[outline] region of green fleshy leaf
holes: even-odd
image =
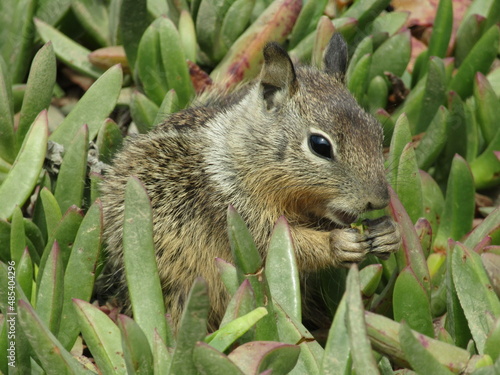
[[[200,374],[207,375],[219,373],[222,373],[226,375],[244,375],[240,368],[225,355],[206,343],[200,342],[196,342],[193,352],[193,359],[197,369]]]
[[[484,152],[471,162],[470,167],[473,173],[475,185],[477,189],[482,189],[498,185],[500,182],[500,178],[499,174],[500,170],[500,163],[498,151],[500,146],[500,130],[493,140],[488,146]]]
[[[441,0],[438,5],[435,21],[432,30],[432,34],[429,42],[428,55],[429,57],[436,56],[443,59],[446,55],[452,32],[453,18],[453,13],[452,0]]]
[[[93,39],[97,41],[100,46],[106,46],[110,44],[109,35],[109,21],[107,5],[104,3],[98,2],[91,0],[76,0],[72,2],[72,8],[73,12],[77,18],[84,27],[85,30]],[[133,17],[137,19],[137,15],[135,13]]]
[[[352,266],[347,277],[346,298],[346,322],[351,352],[353,366],[357,373],[364,374],[378,374],[377,366],[371,350],[371,346],[368,338],[363,314],[364,308],[362,303],[360,291],[359,276],[358,270],[356,266]]]
[[[229,206],[227,215],[229,238],[234,261],[238,270],[238,279],[241,284],[246,277],[250,282],[255,295],[256,307],[265,306],[268,310],[269,314],[257,323],[255,340],[278,340],[278,335],[273,310],[273,305],[268,284],[263,271],[263,262],[250,233],[246,225],[241,217],[232,206]]]
[[[484,353],[490,356],[493,361],[497,361],[500,356],[500,319],[497,319],[492,330],[489,333],[486,339],[484,349]]]
[[[85,124],[75,136],[72,142],[66,150],[60,170],[54,195],[62,212],[66,212],[68,208],[74,205],[78,207],[83,207],[83,195],[85,182],[85,178],[87,170],[87,151],[89,139],[88,128]]]
[[[446,145],[439,157],[437,161],[436,170],[434,173],[434,177],[439,184],[445,185],[450,173],[450,169],[454,158],[456,154],[460,155],[464,158],[467,154],[467,140],[468,130],[470,126],[468,123],[471,119],[467,117],[464,103],[460,96],[454,92],[449,92],[449,112],[446,119],[447,123],[446,127],[448,132]]]
[[[481,139],[480,138],[481,134],[480,133],[479,126],[477,118],[474,114],[476,105],[475,101],[473,97],[469,97],[466,101],[464,111],[465,109],[466,129],[467,137],[466,146],[466,150],[465,159],[470,163],[474,161],[477,157],[479,152]]]
[[[371,297],[375,292],[380,282],[382,275],[383,268],[381,264],[372,264],[367,266],[360,270],[360,280],[361,290],[364,297]]]
[[[424,218],[419,218],[415,224],[415,229],[420,241],[422,245],[423,254],[426,259],[429,255],[432,243],[431,244],[432,238],[432,228],[430,222]]]
[[[497,207],[476,227],[474,229],[467,237],[463,244],[469,248],[475,248],[486,236],[490,235],[496,231],[500,228],[500,207]]]
[[[14,115],[12,86],[11,79],[6,65],[0,55],[0,158],[3,158],[6,162],[11,163],[14,161],[16,155],[15,151],[14,132],[14,124],[13,113]]]
[[[351,371],[351,353],[350,344],[347,326],[345,323],[346,319],[346,298],[343,298],[340,303],[334,317],[334,319],[330,328],[324,354],[321,365],[321,375],[348,375]]]
[[[174,90],[169,90],[165,96],[157,112],[157,114],[153,122],[153,126],[156,126],[165,122],[169,114],[176,112],[179,108],[178,99],[176,94]]]
[[[235,292],[236,293],[231,293],[232,297],[228,304],[223,318],[220,324],[220,328],[222,328],[229,323],[235,319],[244,315],[254,310],[255,308],[255,300],[252,288],[250,284],[249,280],[245,280]]]
[[[39,317],[47,326],[50,331],[56,336],[60,326],[60,319],[63,303],[63,287],[64,267],[57,242],[54,242],[46,263],[37,286],[36,310]]]
[[[346,73],[346,81],[349,88],[349,82],[351,79],[352,74],[357,73],[357,65],[359,62],[365,55],[373,53],[373,36],[369,35],[360,41],[353,53],[351,58],[349,60],[349,64]],[[368,83],[366,80],[365,87]]]
[[[427,173],[423,171],[420,171],[421,182],[422,184],[423,210],[424,216],[430,224],[432,229],[432,234],[433,240],[438,230],[438,226],[441,221],[441,217],[445,203],[444,197],[442,192],[435,180]]]
[[[421,78],[412,89],[402,105],[397,108],[393,113],[391,117],[395,121],[400,118],[401,114],[405,114],[408,119],[409,124],[411,129],[415,129],[418,118],[421,108],[421,104],[423,100],[425,92],[425,86],[426,80]]]
[[[100,129],[97,138],[96,144],[99,151],[99,160],[105,163],[109,164],[118,150],[120,149],[123,143],[123,137],[120,130],[118,126],[114,121],[110,119],[106,119],[103,125]]]
[[[127,58],[131,71],[135,71],[138,54],[138,50],[141,38],[150,23],[150,18],[148,14],[147,4],[150,2],[146,0],[122,0],[120,8],[120,32]],[[131,15],[135,15],[132,18]]]
[[[4,220],[0,220],[0,261],[5,262],[5,263],[11,260],[10,247],[11,224]]]
[[[164,317],[165,313],[164,299],[157,268],[153,239],[153,228],[151,207],[148,195],[142,183],[136,177],[129,177],[127,184],[125,194],[124,226],[123,233],[123,247],[125,271],[134,318],[145,333],[151,348],[153,347],[154,329],[158,330],[160,337],[170,343],[172,338],[167,337],[167,329]],[[136,250],[140,248],[140,253]],[[148,275],[147,279],[143,275]]]
[[[388,89],[386,81],[383,77],[379,76],[375,76],[370,82],[368,87],[367,94],[368,108],[370,112],[373,112],[380,108],[385,108],[387,105],[388,93]]]
[[[213,50],[215,46],[215,40],[218,33],[217,27],[218,28],[222,22],[224,14],[221,13],[221,9],[217,9],[215,2],[205,0],[200,2],[199,11],[204,16],[196,18],[196,37],[201,50],[208,54],[208,56],[213,60]],[[218,4],[222,4],[222,2],[218,2]]]
[[[489,144],[493,140],[498,129],[497,123],[497,119],[500,118],[500,112],[499,99],[486,77],[480,73],[475,74],[474,87],[474,96],[477,110],[476,111],[478,121],[481,127],[481,130],[487,144]]]
[[[77,43],[47,23],[39,19],[35,18],[34,21],[36,28],[42,39],[46,43],[51,41],[57,58],[69,66],[81,73],[93,78],[98,78],[104,72],[90,63],[88,57],[91,51]]]
[[[266,259],[265,269],[266,277],[268,281],[271,294],[273,297],[288,314],[301,321],[301,303],[299,273],[296,261],[295,254],[290,229],[285,217],[282,216],[277,222],[275,226],[272,234]]]
[[[465,315],[477,349],[480,355],[484,353],[486,339],[490,331],[493,329],[495,320],[500,317],[500,301],[492,289],[490,282],[482,264],[480,256],[458,242],[453,251],[452,260],[452,274],[456,292]]]
[[[87,124],[89,133],[89,139],[94,139],[100,128],[115,106],[119,95],[122,83],[122,71],[120,66],[116,65],[106,71],[87,91],[64,120],[50,136],[50,140],[68,147],[83,124]]]
[[[25,250],[22,255],[20,260],[17,264],[16,271],[16,278],[20,288],[21,288],[29,301],[31,298],[33,286],[33,263],[30,256],[28,251]]]
[[[290,39],[289,48],[291,49],[295,47],[301,40],[309,34],[315,29],[319,19],[324,12],[327,2],[326,0],[322,0],[318,1],[309,1],[304,4],[301,10],[290,35]]]
[[[0,29],[0,53],[9,69],[9,74],[13,84],[23,82],[31,60],[31,56],[34,41],[33,18],[37,5],[37,1],[33,0],[20,0],[22,1],[11,2],[3,1],[0,5],[0,22],[3,26]]]
[[[353,69],[351,74],[347,77],[347,87],[356,99],[358,102],[362,103],[362,101],[368,88],[368,77],[370,68],[372,61],[372,54],[366,54],[360,58]]]
[[[231,264],[220,258],[216,258],[216,265],[220,274],[221,280],[228,291],[229,295],[233,296],[237,291],[239,287],[238,273],[235,266]]]
[[[241,217],[232,206],[229,206],[227,215],[228,225],[229,239],[234,260],[238,269],[245,274],[254,274],[260,271],[263,265],[261,257],[257,249],[254,241],[246,225]],[[239,276],[240,283],[244,280],[243,276]]]
[[[49,238],[45,247],[40,263],[37,281],[37,286],[40,281],[40,276],[43,272],[47,258],[53,245],[54,241],[58,242],[64,267],[65,267],[69,258],[71,250],[71,246],[73,245],[78,229],[83,219],[83,211],[72,205],[64,215],[53,233],[49,234]]]
[[[454,250],[454,246],[449,245],[446,255],[446,265],[447,271],[445,276],[446,296],[446,313],[445,328],[452,338],[455,344],[460,347],[466,348],[472,337],[469,329],[467,320],[462,307],[458,298],[452,275],[452,258]]]
[[[429,296],[417,279],[411,268],[405,268],[398,276],[394,289],[393,299],[394,319],[400,323],[403,319],[414,330],[432,338],[434,333],[431,313]]]
[[[456,66],[460,66],[470,51],[481,37],[486,25],[485,18],[477,14],[472,14],[464,18],[457,31],[454,54]]]
[[[37,53],[32,63],[20,114],[19,123],[16,133],[17,148],[19,149],[32,123],[41,111],[48,108],[50,104],[56,78],[56,61],[52,43],[48,41]]]
[[[436,57],[430,57],[428,65],[428,69],[424,94],[421,103],[421,108],[418,120],[415,125],[415,129],[411,132],[414,134],[418,134],[427,130],[431,121],[433,121],[440,106],[445,104],[446,98],[446,78],[444,64],[442,60]]]
[[[346,12],[341,17],[351,17],[357,19],[359,24],[359,27],[362,28],[367,24],[372,21],[376,19],[381,12],[389,6],[390,0],[365,0],[367,1],[356,2],[348,8]]]
[[[449,238],[459,240],[472,229],[472,224],[474,216],[474,209],[475,205],[474,194],[475,194],[474,183],[471,171],[466,161],[457,154],[454,158],[448,182],[444,211],[441,217],[441,222],[434,243],[434,248],[443,250],[446,249],[447,243]]]
[[[3,183],[0,186],[0,219],[6,219],[11,216],[16,206],[22,206],[31,194],[39,176],[45,157],[48,133],[47,112],[43,110],[33,123],[26,137],[26,139],[12,167]]]
[[[406,358],[410,363],[413,369],[423,374],[449,375],[453,374],[452,372],[439,363],[432,353],[427,348],[427,337],[423,335],[418,335],[416,338],[410,328],[410,325],[403,323],[401,326],[399,334],[399,339]]]
[[[415,223],[419,218],[423,216],[423,205],[422,184],[420,180],[420,176],[413,145],[411,144],[406,145],[401,154],[398,166],[398,173],[396,185],[396,191],[412,222]]]
[[[130,105],[130,110],[132,118],[138,129],[140,133],[146,133],[153,128],[154,122],[158,114],[159,109],[157,105],[147,97],[143,94],[136,90],[132,95],[132,99]]]
[[[146,336],[137,323],[129,317],[124,315],[119,315],[117,321],[118,326],[121,332],[121,341],[127,372],[127,374],[151,374],[151,370],[153,369],[153,358],[150,345]]]
[[[207,321],[208,317],[209,305],[208,290],[206,282],[203,279],[199,278],[194,282],[190,292],[182,315],[177,338],[178,338],[170,368],[170,374],[189,375],[196,373],[196,368],[193,359],[193,350],[197,341],[202,341],[206,334]]]
[[[144,32],[137,48],[136,70],[142,84],[145,93],[149,99],[153,101],[156,105],[160,105],[168,91],[168,83],[165,71],[166,67],[163,65],[160,42],[160,33],[164,26],[164,18],[157,18]]]
[[[477,42],[458,69],[450,84],[449,89],[455,91],[464,99],[472,94],[473,80],[476,72],[480,72],[486,74],[495,58],[498,50],[500,39],[500,28],[494,24],[488,31],[484,33],[480,40]]]
[[[61,316],[61,329],[58,337],[63,345],[67,348],[71,348],[79,333],[77,320],[75,316],[76,312],[73,305],[72,299],[75,298],[87,301],[91,299],[94,284],[95,272],[100,252],[102,237],[102,229],[103,223],[101,203],[98,201],[92,205],[83,220],[79,228],[66,266],[64,278],[64,301]]]
[[[398,119],[395,126],[393,136],[391,140],[391,144],[388,161],[390,168],[389,183],[395,188],[397,185],[397,177],[401,156],[404,149],[409,142],[411,142],[411,136],[410,129],[407,116],[403,114]]]
[[[51,25],[55,25],[59,23],[63,17],[67,14],[71,6],[71,0],[37,0],[38,6],[36,10],[36,16],[45,22]]]
[[[157,331],[155,331],[153,345],[153,356],[154,366],[153,370],[155,374],[168,374],[171,363],[172,355],[162,339],[159,335]]]
[[[383,13],[379,16],[373,21],[372,33],[387,33],[391,36],[400,30],[406,23],[410,14],[406,12],[396,11],[391,12],[387,12]]]
[[[160,52],[161,52],[163,67],[165,68],[163,74],[165,74],[168,82],[168,89],[174,89],[177,97],[179,106],[183,108],[189,104],[195,93],[190,76],[179,34],[173,22],[167,18],[163,18],[159,31]]]
[[[68,352],[62,346],[37,315],[31,306],[25,300],[20,300],[18,306],[19,322],[34,351],[42,365],[44,369],[49,369],[55,374],[64,374],[68,373],[77,375],[82,374],[93,374],[93,372],[88,370],[80,363]]]
[[[193,19],[188,11],[182,11],[179,20],[178,31],[179,29],[179,35],[184,54],[187,60],[194,62],[196,62],[197,43],[196,38],[196,34],[195,27]],[[242,1],[247,1],[245,0],[239,0]]]
[[[222,23],[219,40],[220,48],[220,54],[224,53],[225,54],[237,39],[246,29],[250,21],[252,10],[255,5],[255,0],[236,0],[230,7],[227,12]],[[180,32],[181,36],[182,38],[182,32]]]
[[[24,223],[26,238],[33,244],[38,256],[42,254],[45,244],[41,230],[38,227],[31,219],[24,218]]]
[[[259,307],[254,310],[228,323],[214,333],[210,338],[209,344],[213,347],[222,352],[226,350],[240,337],[245,333],[264,316],[268,314],[267,310],[263,307]]]
[[[228,357],[246,374],[259,374],[267,370],[271,370],[273,374],[285,375],[289,373],[295,366],[301,349],[296,345],[284,344],[284,343],[268,341],[256,341],[249,343],[243,344],[231,352]]]
[[[390,188],[391,202],[390,200],[389,209],[394,220],[399,224],[402,235],[402,251],[399,251],[396,255],[399,270],[402,270],[407,267],[410,267],[414,273],[418,281],[423,287],[428,296],[430,292],[430,278],[425,257],[423,253],[421,244],[416,232],[413,224],[398,198]]]
[[[411,36],[409,31],[404,31],[391,37],[375,50],[372,57],[372,62],[369,77],[370,80],[377,76],[384,76],[384,72],[390,72],[397,76],[402,76],[408,64],[410,58],[411,48],[410,38]]]
[[[448,111],[445,107],[441,106],[430,123],[425,133],[415,150],[415,155],[417,159],[417,163],[419,168],[427,171],[437,159],[444,148],[448,139],[447,137],[448,133],[447,127],[449,124],[447,119],[448,115]]]
[[[75,312],[74,318],[80,327],[85,342],[89,349],[96,364],[103,373],[116,374],[126,374],[126,366],[122,347],[120,330],[112,320],[104,313],[99,309],[85,301],[77,299],[73,299],[73,304]]]
[[[280,341],[285,343],[292,344],[299,343],[300,351],[299,357],[292,373],[303,374],[315,374],[319,372],[320,363],[323,356],[323,349],[316,341],[309,331],[305,328],[301,322],[292,317],[288,316],[278,303],[274,303],[273,307],[275,312]]]
[[[58,203],[56,199],[49,189],[45,187],[40,191],[40,197],[41,203],[43,207],[43,211],[45,220],[45,232],[48,238],[55,233],[54,232],[62,218],[62,214]]]
[[[399,336],[401,325],[386,317],[365,311],[365,316],[367,331],[373,346],[374,350],[389,356],[398,366],[405,367],[409,366],[402,351]],[[467,365],[471,355],[465,350],[453,345],[430,338],[426,337],[427,343],[427,350],[431,353],[439,353],[437,359],[439,363],[445,366],[454,373],[460,373]],[[413,332],[413,336],[419,337],[419,333]]]
[[[20,208],[16,207],[13,214],[11,224],[10,249],[11,255],[11,259],[15,261],[16,265],[20,260],[22,255],[26,247],[26,239],[22,212]]]

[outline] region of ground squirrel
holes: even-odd
[[[216,268],[215,257],[232,261],[227,232],[226,214],[228,205],[233,205],[247,223],[261,254],[265,255],[273,225],[282,214],[290,224],[299,270],[303,275],[328,267],[336,267],[363,260],[368,252],[384,258],[399,248],[400,239],[397,226],[388,216],[372,222],[363,234],[349,226],[362,212],[387,207],[389,198],[382,153],[383,132],[380,124],[359,106],[343,84],[347,63],[347,47],[340,34],[335,34],[326,48],[322,71],[312,67],[295,67],[286,51],[276,43],[268,43],[264,49],[264,63],[259,80],[232,93],[210,96],[200,104],[171,115],[160,125],[148,133],[130,138],[108,169],[101,187],[108,258],[101,282],[105,287],[113,286],[118,300],[127,301],[127,289],[123,269],[122,246],[122,230],[125,185],[128,177],[134,175],[144,183],[152,204],[157,262],[167,310],[176,325],[194,278],[201,276],[207,281],[210,289],[211,311],[209,322],[213,330],[224,313],[228,297]]]

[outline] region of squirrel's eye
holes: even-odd
[[[332,147],[328,139],[320,135],[314,134],[309,137],[309,146],[313,153],[314,153],[318,156],[328,159],[333,159],[332,152]]]

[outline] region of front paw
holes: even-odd
[[[371,243],[370,252],[382,259],[388,259],[391,253],[398,251],[401,245],[401,237],[399,229],[399,225],[387,216],[386,216],[373,220],[365,220],[364,223],[366,227],[365,234],[367,238],[367,241]]]
[[[367,239],[366,235],[354,228],[346,228],[342,229],[335,229],[330,232],[330,248],[336,265],[348,267],[353,263],[358,263],[364,260],[371,248],[371,243]]]

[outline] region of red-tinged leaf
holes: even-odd
[[[422,250],[421,244],[412,222],[394,191],[390,187],[391,200],[389,206],[390,211],[394,219],[400,226],[400,231],[402,234],[402,251],[396,254],[399,269],[401,270],[406,267],[410,267],[428,295],[430,292],[430,278],[425,257]]]
[[[433,326],[430,305],[430,300],[429,295],[425,290],[422,285],[417,279],[411,268],[406,268],[399,274],[394,288],[393,303],[394,319],[399,322],[404,321],[414,330],[430,337],[433,337]]]
[[[462,244],[457,242],[452,254],[452,272],[453,280],[457,295],[459,299],[465,315],[477,349],[479,354],[483,354],[487,336],[493,327],[495,320],[500,317],[500,301],[494,292],[489,279],[483,267],[480,256]]]
[[[269,341],[254,341],[240,346],[231,352],[228,357],[232,361],[237,364],[240,369],[246,374],[259,374],[265,370],[272,369],[274,374],[286,374],[293,369],[297,361],[300,351],[299,346]]]
[[[256,76],[260,68],[263,61],[262,50],[265,44],[270,40],[274,40],[278,42],[284,42],[287,36],[291,31],[301,9],[301,0],[278,0],[273,2],[261,15],[234,43],[222,61],[212,72],[211,77],[216,81],[223,82],[227,88],[231,87],[245,79],[248,79]]]

